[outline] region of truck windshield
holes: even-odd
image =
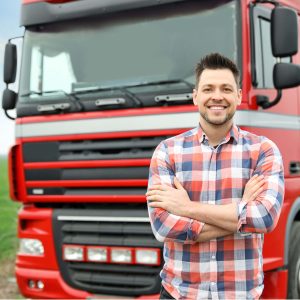
[[[51,91],[60,91],[69,94],[83,93],[87,91],[109,89],[134,86],[137,94],[136,86],[144,87],[154,82],[185,82],[189,90],[194,83],[194,67],[198,60],[204,55],[211,52],[219,52],[238,62],[239,24],[237,20],[238,1],[211,1],[185,1],[171,4],[104,15],[96,17],[72,20],[48,24],[27,28],[25,35],[23,47],[23,57],[20,84],[19,98],[20,102],[33,104],[36,100],[49,102]]]

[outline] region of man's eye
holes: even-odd
[[[230,88],[224,88],[224,91],[230,93],[228,92],[232,92],[232,89]]]
[[[205,88],[204,87],[203,92],[210,92],[211,90],[211,88]]]

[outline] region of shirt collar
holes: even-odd
[[[227,143],[231,140],[233,140],[237,145],[239,138],[239,129],[234,123],[230,130],[227,134],[222,143]],[[199,122],[198,129],[198,134],[200,142],[201,143],[203,143],[207,141],[207,139],[206,135],[203,130]]]

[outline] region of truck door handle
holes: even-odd
[[[299,174],[300,172],[300,162],[290,162],[290,166],[289,169],[291,174]]]

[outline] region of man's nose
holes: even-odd
[[[218,89],[216,89],[213,94],[212,97],[214,100],[223,100],[224,97],[223,96],[222,92]]]

